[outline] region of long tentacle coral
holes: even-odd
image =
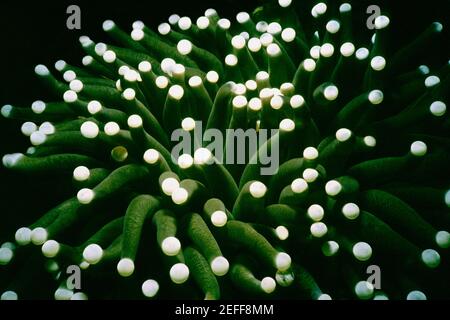
[[[394,53],[387,48],[390,24],[387,14],[376,17],[373,38],[360,40],[354,33],[351,3],[279,0],[267,1],[252,13],[240,12],[233,23],[211,8],[195,21],[174,14],[154,31],[138,20],[129,33],[108,19],[102,27],[113,40],[110,45],[82,36],[79,41],[86,53],[80,67],[58,60],[53,73],[44,65],[36,66],[35,73],[53,95],[52,100],[32,102],[30,109],[6,104],[1,110],[3,117],[24,121],[20,131],[31,139],[27,152],[4,155],[3,166],[15,171],[39,176],[60,175],[73,185],[73,196],[16,231],[0,248],[0,271],[9,275],[0,284],[3,299],[30,297],[37,291],[57,299],[116,298],[184,298],[214,299],[234,297],[325,299],[416,299],[448,297],[450,229],[450,200],[448,166],[450,159],[449,121],[447,107],[450,79],[449,63],[433,70],[420,62],[423,46],[439,46],[442,23],[435,22],[411,43]],[[224,153],[239,149],[226,129],[277,129],[276,133],[238,163],[223,163],[194,132],[215,129],[223,134]],[[176,144],[170,137],[179,128],[194,140],[193,148],[173,161],[171,151]],[[279,168],[274,175],[262,175],[260,159],[270,151],[279,150]],[[68,287],[66,268],[75,264],[82,269],[82,291]],[[381,268],[381,289],[368,281],[368,266]],[[410,71],[405,61],[416,64]]]

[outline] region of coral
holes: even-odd
[[[4,243],[0,250],[1,271],[13,275],[2,285],[2,299],[53,296],[57,299],[168,298],[217,299],[221,298],[382,299],[416,299],[449,297],[448,249],[450,245],[450,194],[448,190],[449,136],[450,124],[446,104],[450,80],[449,63],[433,71],[421,62],[421,49],[437,45],[443,26],[437,21],[405,47],[393,53],[387,48],[391,20],[385,15],[377,16],[372,41],[354,36],[351,4],[327,1],[310,4],[298,0],[267,1],[251,14],[240,12],[234,24],[210,8],[193,23],[190,18],[173,15],[154,32],[138,20],[129,34],[108,19],[102,26],[117,45],[96,43],[85,35],[79,40],[86,53],[81,68],[61,60],[55,63],[56,75],[43,65],[36,66],[35,73],[58,101],[54,102],[34,101],[29,109],[5,104],[1,110],[3,117],[25,121],[20,129],[33,145],[25,153],[5,154],[2,165],[14,171],[43,176],[61,175],[74,185],[73,196],[15,232],[15,242]],[[205,130],[214,128],[225,135],[224,153],[235,150],[227,129],[279,129],[241,163],[223,163],[195,133],[200,122]],[[172,161],[172,133],[180,128],[196,142],[193,149]],[[278,149],[280,167],[275,175],[262,175],[263,164],[257,160]],[[69,288],[67,268],[73,264],[81,267],[82,290]],[[368,280],[372,266],[381,268],[381,288]],[[412,61],[417,67],[410,71],[407,66]]]

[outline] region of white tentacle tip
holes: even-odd
[[[376,18],[374,22],[375,22],[375,27],[377,30],[385,28],[389,25],[390,21],[390,20],[387,16],[381,15]]]
[[[183,97],[184,93],[184,88],[179,85],[174,85],[170,87],[168,93],[170,97],[176,100],[180,100]]]
[[[34,71],[35,71],[36,74],[40,76],[46,76],[50,74],[50,72],[48,68],[44,65],[40,64],[36,66]]]
[[[2,161],[3,165],[7,168],[11,168],[15,166],[24,156],[24,154],[20,153],[15,153],[13,154],[7,154],[3,156]]]
[[[278,4],[282,7],[285,8],[291,5],[292,1],[293,0],[278,0]]]
[[[70,299],[70,300],[83,301],[88,300],[88,296],[85,293],[81,292],[77,292],[75,293],[74,293]]]
[[[182,263],[177,263],[171,267],[169,274],[172,281],[176,284],[181,284],[187,281],[188,280],[190,271],[186,264]]]
[[[342,208],[342,213],[347,219],[352,220],[356,219],[359,216],[360,212],[360,208],[354,203],[346,203]]]
[[[213,158],[213,156],[210,150],[206,148],[198,148],[194,153],[194,163],[198,165],[212,164]]]
[[[439,22],[433,22],[433,24],[431,25],[433,25],[436,32],[441,32],[443,29],[443,25]]]
[[[427,267],[431,268],[435,268],[439,266],[440,262],[440,256],[438,252],[436,250],[432,249],[427,249],[421,252],[421,258],[423,262]]]
[[[380,56],[376,56],[372,58],[370,64],[373,70],[378,71],[380,71],[384,69],[386,65],[386,60],[384,57]]]
[[[369,102],[375,105],[380,104],[383,100],[384,96],[382,91],[380,90],[373,90],[369,93],[368,98]]]
[[[439,231],[436,233],[435,240],[439,247],[444,248],[449,248],[450,246],[450,233],[446,231]]]
[[[22,246],[25,245],[29,244],[31,241],[31,233],[32,233],[31,229],[26,227],[22,227],[17,230],[15,234],[15,239],[18,244]]]
[[[141,29],[133,29],[131,33],[131,38],[135,41],[141,41],[144,37],[144,31]]]
[[[159,290],[159,286],[158,282],[152,279],[149,279],[144,282],[141,287],[143,295],[149,298],[155,297]]]
[[[1,247],[0,250],[0,265],[5,265],[9,264],[12,259],[13,259],[14,253],[12,249],[7,247]]]
[[[343,13],[351,11],[352,8],[350,4],[348,3],[344,3],[340,5],[339,10],[342,14]]]
[[[213,272],[216,276],[223,276],[228,273],[229,269],[229,264],[228,260],[224,257],[223,256],[219,256],[219,257],[214,258],[212,262],[211,263],[211,268]]]
[[[327,225],[325,223],[321,222],[316,222],[312,224],[310,228],[310,231],[313,237],[320,238],[324,236],[328,231]]]
[[[160,154],[157,150],[153,149],[149,149],[145,151],[143,157],[144,161],[148,164],[155,164],[160,158]]]
[[[328,294],[323,293],[316,299],[319,300],[332,300],[332,297]]]
[[[101,259],[103,256],[103,249],[97,244],[90,244],[84,249],[83,253],[83,257],[86,262],[93,265],[98,263]]]
[[[38,101],[34,101],[31,106],[32,111],[36,114],[41,114],[45,111],[46,107],[46,103],[40,100],[36,100]]]
[[[276,288],[276,281],[271,277],[266,277],[261,280],[261,285],[260,283],[261,288],[265,293],[269,294],[273,292]]]
[[[180,252],[181,248],[181,244],[179,240],[175,237],[171,236],[164,239],[161,244],[161,248],[164,254],[168,256],[175,256]]]
[[[328,196],[335,196],[339,194],[342,190],[342,186],[339,182],[335,180],[330,180],[332,181],[328,181],[325,186],[325,190]]]
[[[389,300],[389,298],[386,294],[382,293],[378,293],[374,296],[373,300],[383,300],[381,301]]]
[[[99,133],[99,128],[97,124],[95,122],[91,121],[86,121],[81,125],[80,130],[80,134],[81,132],[82,136],[88,139],[93,139],[97,137]]]
[[[33,229],[31,233],[31,242],[36,245],[41,245],[45,243],[46,240],[47,242],[48,235],[47,230],[41,227],[36,227],[38,228]]]
[[[180,205],[184,204],[188,199],[189,195],[188,191],[185,189],[181,187],[179,187],[172,192],[171,197],[172,200],[175,204]]]
[[[327,257],[335,255],[339,250],[339,244],[335,241],[326,241],[322,246],[322,253]]]
[[[314,160],[318,158],[319,154],[317,149],[313,147],[308,147],[304,149],[303,153],[303,157],[308,160]]]
[[[318,222],[322,220],[324,216],[324,210],[322,206],[318,204],[312,204],[307,210],[307,214],[309,217],[311,219],[316,222]]]
[[[10,115],[12,111],[13,107],[11,105],[7,104],[2,107],[0,111],[3,117],[8,118]]]
[[[281,253],[278,253],[275,259],[275,263],[277,270],[281,271],[285,271],[289,269],[292,261],[290,255],[284,252],[279,252]]]
[[[111,136],[117,135],[120,131],[120,126],[115,122],[111,121],[107,123],[106,123],[104,127],[104,131],[106,135]]]
[[[87,204],[91,203],[95,196],[95,194],[93,190],[88,188],[84,188],[80,190],[79,190],[77,194],[77,198],[80,203],[83,204]]]
[[[361,281],[356,284],[354,289],[355,293],[359,299],[361,299],[366,300],[371,298],[374,292],[374,287],[370,282],[366,281]]]
[[[134,129],[142,127],[143,123],[142,117],[136,114],[132,114],[134,115],[129,116],[127,120],[127,123],[129,127]]]
[[[38,131],[33,132],[30,136],[30,141],[33,146],[38,146],[42,144],[46,141],[47,137],[47,135],[43,132],[38,130]]]
[[[79,166],[75,168],[73,172],[73,179],[80,182],[88,180],[90,176],[90,171],[87,167],[83,166]]]
[[[352,137],[352,131],[346,128],[341,128],[337,130],[335,135],[336,139],[340,142],[344,142],[348,140]]]
[[[414,291],[409,292],[406,298],[406,300],[427,300],[426,296],[422,291],[416,290],[412,290]]]
[[[171,196],[174,191],[179,188],[179,182],[177,179],[170,177],[165,179],[164,179],[161,184],[161,188],[164,194],[168,196]]]
[[[123,258],[118,262],[117,266],[117,270],[120,276],[121,275],[123,277],[127,277],[131,276],[134,272],[135,267],[134,262],[132,259],[128,258]]]
[[[55,300],[71,300],[71,299],[73,296],[73,291],[65,288],[59,288],[55,291],[54,296]]]
[[[291,187],[292,192],[297,193],[301,193],[307,190],[308,188],[308,184],[305,179],[300,178],[296,178],[298,179],[293,180],[290,187]]]
[[[428,88],[435,86],[440,83],[440,78],[434,75],[431,75],[426,78],[424,82],[425,86]]]
[[[278,238],[283,241],[287,239],[289,236],[289,230],[284,226],[278,226],[275,230],[275,232]]]
[[[423,156],[427,153],[427,146],[424,142],[420,141],[416,141],[412,143],[410,149],[411,154],[418,157]]]
[[[102,27],[104,31],[108,31],[114,28],[115,24],[112,20],[105,20],[102,25]]]
[[[304,170],[302,174],[303,179],[308,183],[311,183],[315,181],[319,176],[319,172],[317,170],[310,168],[308,168]]]
[[[221,227],[225,226],[228,220],[227,214],[223,211],[220,210],[213,212],[211,216],[211,223],[216,227]]]
[[[252,183],[251,183],[249,187],[249,191],[252,197],[257,198],[262,198],[266,194],[267,188],[262,182],[256,181]]]
[[[192,42],[186,39],[183,39],[178,42],[177,47],[178,52],[183,55],[187,55],[190,54],[193,48]]]
[[[0,300],[4,301],[17,300],[18,300],[18,296],[16,292],[12,291],[6,291],[0,296]]]
[[[433,102],[432,102],[429,108],[430,111],[433,116],[439,117],[443,116],[446,112],[446,105],[444,102],[440,101],[435,101]]]
[[[357,260],[358,259],[360,261],[366,261],[370,259],[372,255],[372,249],[370,245],[368,243],[364,242],[359,242],[355,244],[352,249],[353,254]]]
[[[329,101],[333,101],[338,97],[339,91],[337,87],[333,85],[329,85],[331,86],[327,86],[324,90],[324,95],[325,99]]]
[[[58,255],[59,252],[61,247],[59,243],[57,241],[53,240],[47,240],[42,246],[41,250],[44,256],[48,258],[52,258]]]

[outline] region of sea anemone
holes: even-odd
[[[233,23],[211,8],[195,21],[174,14],[154,32],[138,20],[129,34],[109,19],[102,26],[116,44],[96,43],[85,35],[79,40],[87,55],[82,59],[82,67],[59,61],[55,63],[56,75],[43,65],[36,66],[35,73],[58,101],[34,101],[28,109],[5,104],[1,109],[3,117],[25,121],[20,129],[32,142],[25,153],[5,154],[2,164],[9,169],[45,178],[60,174],[73,184],[72,196],[26,226],[20,226],[0,250],[1,271],[13,276],[1,283],[2,299],[31,298],[45,294],[56,299],[171,298],[217,299],[221,298],[382,299],[417,299],[449,297],[448,249],[450,245],[450,196],[448,175],[450,123],[446,109],[450,79],[450,64],[434,70],[420,62],[424,46],[437,46],[443,24],[435,22],[411,43],[393,53],[387,47],[391,19],[383,14],[375,18],[373,38],[360,40],[354,34],[351,4],[326,1],[310,4],[298,0],[267,1],[252,13],[240,12]],[[224,163],[195,132],[200,125],[224,133],[224,152],[246,152],[233,145],[227,129],[277,130],[239,163]],[[193,139],[192,149],[174,158],[171,151],[176,144],[171,137],[179,129]],[[263,174],[261,157],[276,150],[280,165],[275,174]],[[81,288],[70,286],[68,267],[81,267]],[[372,282],[368,270],[380,270],[381,284]]]

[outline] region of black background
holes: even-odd
[[[86,2],[78,1],[36,1],[30,2],[3,0],[0,4],[0,41],[1,45],[0,74],[0,106],[8,103],[29,107],[32,101],[39,99],[45,100],[48,96],[35,77],[33,69],[36,64],[42,63],[50,67],[59,59],[63,59],[72,64],[81,65],[81,59],[84,55],[78,43],[78,36],[87,34],[95,41],[108,41],[101,28],[103,20],[110,18],[128,31],[132,22],[139,19],[154,28],[171,14],[188,15],[195,19],[210,7],[216,8],[221,16],[229,18],[234,21],[235,14],[242,10],[251,11],[259,1],[240,0],[205,1],[201,0],[181,1],[166,0],[162,1],[141,1],[131,0],[115,2],[100,0]],[[59,184],[64,177],[25,176],[7,171],[1,166],[0,171],[0,243],[12,238],[16,229],[33,221],[33,217],[39,216],[68,196],[71,191],[65,186]],[[450,11],[450,0],[430,0],[426,1],[387,1],[387,5],[379,1],[355,1],[354,11],[364,12],[368,4],[377,4],[390,13],[393,33],[393,46],[398,47],[412,39],[434,21],[441,21],[444,25],[446,42],[442,42],[442,50],[431,55],[430,65],[439,65],[449,58],[449,35],[446,24]],[[24,152],[30,143],[20,132],[20,122],[6,120],[0,117],[0,155],[15,152]],[[66,28],[66,7],[71,4],[78,4],[81,8],[82,29],[73,31]],[[364,30],[366,15],[359,15],[362,20],[358,24]]]

